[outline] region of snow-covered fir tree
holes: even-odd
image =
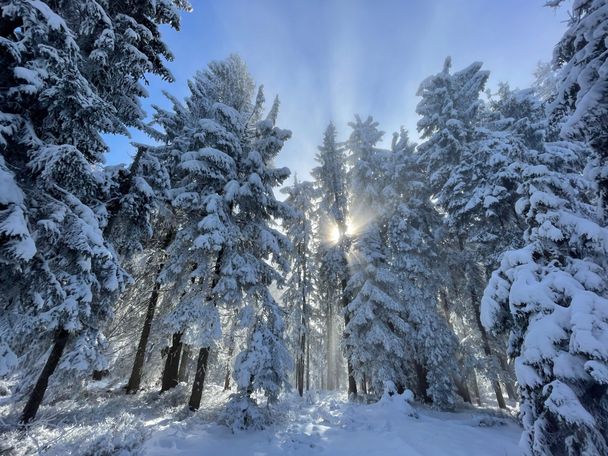
[[[346,291],[349,274],[346,254],[349,248],[349,242],[347,234],[348,199],[346,179],[346,158],[344,146],[337,142],[337,133],[334,124],[330,123],[324,132],[323,141],[315,158],[319,166],[315,167],[312,172],[319,196],[318,219],[322,239],[317,253],[319,269],[318,281],[319,285],[318,292],[325,317],[326,353],[326,363],[327,375],[325,385],[327,389],[336,389],[340,381],[340,365],[338,336],[340,325],[339,319],[343,307],[347,304]],[[349,374],[349,385],[354,384],[354,378]]]
[[[244,348],[236,357],[233,375],[238,391],[231,397],[225,413],[225,420],[234,429],[263,426],[268,418],[252,396],[253,392],[262,392],[270,405],[276,401],[281,390],[289,384],[289,373],[293,367],[293,361],[289,353],[284,336],[285,324],[281,309],[270,291],[270,285],[284,283],[284,276],[289,267],[286,253],[290,246],[289,239],[274,226],[275,222],[293,217],[294,213],[290,206],[275,199],[273,188],[282,184],[289,175],[288,168],[274,168],[273,162],[286,140],[291,137],[291,131],[278,128],[276,124],[278,114],[279,102],[276,97],[266,118],[257,122],[255,132],[245,146],[237,164],[238,185],[231,186],[227,198],[234,203],[239,234],[232,246],[226,250],[226,261],[221,270],[223,274],[216,288],[219,293],[232,293],[234,289],[241,293],[243,305],[241,323],[248,330]],[[225,275],[229,268],[233,276]]]
[[[445,214],[444,221],[446,254],[449,260],[449,274],[453,283],[452,296],[446,291],[448,300],[460,302],[461,307],[468,309],[471,320],[467,326],[475,325],[481,341],[484,363],[491,364],[484,369],[490,377],[500,408],[506,408],[501,386],[492,365],[493,351],[490,339],[479,319],[479,305],[485,274],[479,243],[484,241],[484,225],[488,216],[494,214],[493,206],[500,201],[502,189],[491,175],[484,174],[483,169],[492,164],[491,154],[496,150],[495,157],[500,157],[501,141],[500,137],[489,136],[479,128],[483,106],[480,96],[490,73],[481,70],[482,63],[477,62],[458,72],[450,73],[451,59],[447,57],[442,72],[428,78],[421,83],[418,94],[422,98],[415,110],[422,116],[418,123],[418,129],[424,141],[419,147],[419,162],[425,165],[431,197],[439,209]]]
[[[347,287],[349,302],[345,310],[345,334],[343,343],[347,358],[352,366],[355,377],[365,387],[368,382],[377,394],[381,394],[388,385],[404,385],[403,374],[403,364],[408,327],[403,320],[402,306],[398,299],[398,278],[391,271],[388,260],[386,215],[382,195],[383,162],[391,160],[389,151],[379,149],[377,145],[383,134],[377,127],[377,123],[370,117],[363,121],[357,115],[351,124],[352,132],[346,144],[351,164],[348,177],[353,218],[364,220],[351,236],[353,240],[349,266],[352,272]]]
[[[295,381],[298,392],[302,397],[305,386],[305,376],[311,375],[308,368],[310,357],[310,322],[315,291],[314,280],[316,276],[315,265],[312,249],[314,245],[313,216],[315,197],[315,188],[312,182],[299,182],[296,176],[292,185],[284,188],[282,192],[288,195],[285,201],[296,213],[294,217],[286,221],[285,226],[286,234],[291,241],[292,247],[289,257],[290,265],[290,274],[285,284],[285,290],[280,298],[288,311],[289,317],[287,323],[290,336],[291,350],[295,355]]]
[[[454,380],[458,374],[456,360],[457,340],[439,310],[438,295],[441,279],[441,252],[437,233],[442,223],[440,215],[431,204],[425,167],[419,163],[414,144],[410,142],[406,133],[403,129],[399,135],[394,137],[391,158],[387,166],[383,193],[389,202],[387,217],[389,265],[398,282],[396,289],[401,307],[398,312],[408,327],[403,339],[405,355],[398,361],[402,364],[404,386],[411,387],[422,401],[427,398],[441,408],[452,408],[456,402]]]
[[[582,158],[588,153],[584,145],[571,142],[547,142],[541,150],[527,149],[525,160],[520,164],[522,177],[518,190],[520,196],[515,209],[526,218],[525,247],[505,252],[500,266],[492,275],[482,301],[482,321],[488,329],[509,332],[509,355],[515,359],[515,368],[521,400],[521,415],[524,431],[520,444],[525,453],[534,455],[581,454],[599,455],[607,452],[607,357],[608,301],[606,297],[606,272],[602,267],[606,253],[608,231],[599,225],[594,207],[588,202],[592,184],[582,176]]]
[[[563,37],[554,49],[553,64],[558,71],[558,87],[550,108],[552,122],[564,139],[587,140],[593,153],[588,159],[587,173],[597,182],[600,206],[604,217],[608,203],[608,24],[608,2],[604,0],[574,0],[572,4],[568,27]],[[549,0],[547,5],[556,7],[563,3],[563,0]]]
[[[6,60],[0,73],[0,110],[3,166],[13,170],[7,174],[11,196],[4,211],[10,214],[10,228],[5,221],[2,233],[11,233],[13,249],[19,244],[19,252],[12,252],[12,267],[7,268],[1,284],[11,287],[1,298],[8,315],[21,314],[21,320],[11,322],[13,334],[28,342],[15,346],[24,361],[31,362],[44,355],[49,343],[52,348],[22,416],[24,423],[33,419],[45,393],[50,377],[59,365],[62,371],[85,372],[105,365],[100,349],[104,347],[103,325],[112,315],[112,304],[123,287],[126,277],[103,233],[106,217],[103,196],[103,182],[94,168],[103,158],[106,147],[100,133],[125,133],[127,126],[137,125],[144,114],[139,107],[139,98],[146,94],[138,82],[145,72],[168,75],[160,56],[170,56],[156,28],[161,23],[179,24],[178,7],[187,7],[186,1],[139,2],[129,5],[65,2],[60,4],[17,0],[2,4],[2,49]],[[11,183],[20,182],[19,187],[10,187]]]

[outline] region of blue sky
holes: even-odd
[[[341,140],[349,135],[348,123],[356,112],[362,116],[373,115],[384,130],[386,144],[390,141],[391,133],[404,125],[415,139],[417,87],[424,78],[441,70],[445,56],[452,56],[454,71],[463,68],[474,61],[481,61],[491,73],[490,88],[495,88],[498,82],[507,81],[514,87],[523,88],[531,84],[536,63],[550,60],[553,47],[565,29],[566,8],[556,11],[543,6],[544,0],[191,0],[194,10],[183,16],[181,32],[164,29],[164,37],[176,59],[168,65],[176,78],[175,84],[166,84],[156,78],[149,78],[150,98],[143,103],[149,113],[151,103],[168,106],[161,93],[162,88],[181,98],[187,95],[186,80],[210,61],[224,58],[235,51],[245,59],[256,82],[264,84],[267,101],[277,93],[281,100],[279,126],[293,130],[293,136],[277,160],[277,165],[286,166],[303,178],[308,178],[323,131],[330,120],[335,122]],[[107,138],[110,149],[107,164],[128,163],[134,151],[128,141],[151,142],[144,134],[133,132],[132,138],[115,137]]]

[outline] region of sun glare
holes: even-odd
[[[340,235],[340,231],[337,225],[333,225],[330,232],[330,236],[329,237],[331,242],[334,243],[334,244],[339,242],[341,236]]]

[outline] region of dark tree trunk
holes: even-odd
[[[455,385],[458,393],[462,398],[465,402],[472,403],[471,398],[470,392],[468,388],[464,379],[464,375],[460,375],[456,374],[453,379]],[[455,333],[452,322],[450,320],[450,316],[449,305],[447,295],[445,289],[440,290],[440,299],[445,316],[446,323],[452,332]],[[462,355],[460,355],[458,361],[459,367],[462,369],[461,372],[464,372],[464,368],[462,360]]]
[[[230,388],[230,382],[231,372],[230,367],[227,367],[227,368],[224,380],[224,386],[223,391],[228,391]]]
[[[326,327],[326,335],[327,333],[326,342],[326,366],[327,370],[326,383],[325,387],[329,390],[335,390],[335,377],[336,371],[334,345],[334,339],[335,335],[334,326],[334,305],[333,300],[334,296],[331,296],[327,304]]]
[[[126,389],[126,394],[133,394],[137,392],[140,387],[143,367],[150,333],[158,301],[160,288],[159,276],[165,264],[161,263],[157,269],[156,280],[149,300],[145,319],[137,349],[132,371]],[[171,229],[163,241],[162,248],[164,251],[171,243],[173,239],[174,233]]]
[[[476,322],[482,338],[483,347],[485,355],[490,359],[492,355],[492,351],[490,345],[488,336],[486,331],[481,322],[479,306],[477,304],[476,293],[471,289],[471,294],[473,306],[475,310]],[[493,389],[495,393],[499,407],[502,409],[507,409],[506,405],[500,384],[496,375],[491,381]]]
[[[109,375],[109,370],[107,369],[103,369],[105,370],[94,370],[92,376],[92,380],[97,381],[101,380]]]
[[[470,392],[466,384],[460,376],[456,376],[454,379],[458,394],[460,395],[465,402],[472,403]]]
[[[424,366],[420,363],[416,362],[414,368],[415,366],[416,377],[417,381],[416,390],[416,395],[424,402],[431,402],[427,392],[428,387],[427,376],[427,372]]]
[[[511,369],[505,355],[498,355],[499,360],[503,373],[503,381],[509,399],[515,401],[518,397],[516,391],[515,385],[511,380],[508,373],[510,369]]]
[[[26,424],[34,419],[44,397],[48,385],[49,379],[54,372],[59,362],[69,338],[69,334],[65,329],[57,330],[54,340],[51,352],[46,362],[28,399],[20,420],[22,424]]]
[[[227,391],[230,389],[231,367],[230,369],[231,363],[231,359],[233,354],[234,348],[234,343],[231,339],[230,343],[231,341],[228,351],[228,360],[226,366],[226,372],[224,380],[224,387],[223,391]]]
[[[310,391],[310,343],[309,339],[307,339],[306,348],[306,391]]]
[[[188,345],[184,345],[181,358],[179,367],[178,376],[179,382],[187,382],[188,376],[188,367],[190,359],[190,349]]]
[[[209,353],[209,347],[201,347],[199,352],[196,371],[189,403],[189,408],[192,410],[197,410],[199,409],[207,368]],[[224,253],[223,247],[218,254],[215,262],[212,279],[210,285],[208,299],[213,299],[212,294],[220,279],[221,268],[221,264]]]
[[[347,361],[348,385],[348,397],[352,399],[357,398],[357,387],[354,375],[352,364],[348,358]],[[347,285],[347,281],[344,277],[341,282],[342,299],[342,303],[344,310],[348,304],[348,297],[346,291]],[[345,327],[347,326],[350,320],[350,317],[346,311],[344,313]]]
[[[178,375],[179,363],[182,347],[181,339],[182,333],[175,333],[172,337],[172,346],[169,348],[162,377],[161,393],[177,386],[179,381]]]
[[[133,394],[137,392],[140,387],[143,368],[147,346],[151,330],[153,320],[158,300],[160,285],[157,279],[154,285],[149,301],[146,315],[135,357],[130,377],[126,389],[126,394]],[[162,270],[162,264],[158,271]]]
[[[199,352],[195,377],[189,402],[189,406],[190,410],[195,411],[199,409],[206,375],[209,353],[209,347],[200,348]]]
[[[364,375],[361,381],[360,387],[361,393],[366,395],[367,393],[367,385],[366,380],[367,382],[366,376]]]
[[[478,406],[482,406],[482,402],[478,384],[476,376],[476,372],[475,374],[474,370],[471,376],[471,382],[473,389],[473,391],[476,397],[476,401]]]

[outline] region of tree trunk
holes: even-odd
[[[226,372],[224,380],[224,387],[223,391],[227,391],[230,389],[231,367],[231,361],[233,356],[234,350],[234,346],[235,342],[234,339],[234,335],[236,327],[237,316],[235,314],[231,327],[231,332],[229,337],[228,346],[227,360],[226,365]]]
[[[477,297],[474,289],[471,289],[472,304],[474,308],[477,325],[481,335],[482,339],[483,347],[485,355],[490,359],[492,356],[492,352],[489,341],[487,333],[481,322],[480,315],[480,311],[479,306],[477,302]],[[498,405],[502,409],[507,409],[506,405],[500,384],[496,375],[491,381],[497,400]]]
[[[459,394],[465,402],[472,403],[471,398],[470,392],[467,386],[463,375],[455,374],[453,380]],[[452,322],[450,320],[450,316],[449,305],[445,289],[441,289],[440,294],[440,299],[445,316],[446,323],[454,335],[455,333]],[[458,361],[459,366],[464,373],[464,366],[462,360],[462,354],[460,354]],[[460,349],[460,343],[459,346]]]
[[[224,386],[223,391],[228,391],[230,388],[230,382],[231,372],[230,367],[227,367],[227,370],[225,376],[224,382]]]
[[[22,413],[21,420],[21,424],[26,424],[34,419],[44,397],[48,385],[49,379],[54,372],[59,362],[69,338],[69,333],[64,329],[59,329],[55,336],[51,352],[45,364],[29,397],[26,405]]]
[[[306,354],[306,391],[310,391],[310,342],[308,337],[307,341]]]
[[[327,367],[327,374],[326,389],[331,390],[335,389],[334,382],[335,367],[334,344],[334,329],[333,325],[334,321],[333,312],[333,307],[332,296],[329,301],[326,318],[327,342],[326,341],[327,348],[326,359]]]
[[[357,397],[357,387],[354,375],[352,364],[348,358],[347,361],[348,385],[348,397],[353,399]],[[342,305],[345,311],[348,304],[348,297],[346,291],[347,286],[347,282],[346,278],[342,278],[341,284],[342,298]],[[344,312],[345,328],[346,328],[350,320],[350,317],[346,311]]]
[[[454,381],[455,384],[457,389],[458,394],[460,395],[465,402],[472,403],[470,392],[467,386],[465,381],[463,381],[462,377],[459,376],[455,376]]]
[[[476,401],[478,406],[482,406],[482,402],[478,384],[475,371],[474,370],[471,376],[471,382],[473,389],[473,391],[476,397]]]
[[[503,379],[503,383],[507,392],[508,398],[512,400],[516,401],[518,397],[516,391],[515,385],[514,384],[509,377],[508,373],[510,369],[506,356],[499,354],[498,357],[503,373],[502,377]]]
[[[101,370],[94,370],[92,376],[92,380],[96,381],[100,381],[101,380],[109,375],[109,371],[108,369],[105,369]]]
[[[179,382],[187,382],[188,376],[188,369],[190,354],[190,349],[188,345],[184,345],[180,362],[178,374],[178,378]]]
[[[141,333],[130,377],[126,387],[126,394],[134,394],[139,390],[141,382],[142,373],[148,341],[158,300],[160,285],[157,279],[154,285],[148,304],[148,306],[144,323]],[[162,264],[158,271],[162,270]]]
[[[430,402],[430,399],[427,393],[428,386],[427,377],[427,372],[425,368],[421,363],[415,362],[415,369],[417,382],[416,389],[417,389],[416,394],[423,402]]]
[[[126,389],[126,394],[133,394],[137,392],[140,387],[143,367],[150,333],[154,316],[158,301],[160,287],[159,276],[165,264],[161,263],[157,269],[156,280],[149,300],[145,319],[137,349],[132,371]],[[162,246],[164,251],[170,244],[175,234],[171,230],[167,235]]]
[[[178,375],[179,363],[182,347],[181,339],[182,333],[175,333],[172,337],[172,345],[168,352],[162,377],[161,393],[177,386],[179,381]]]
[[[367,386],[366,382],[367,380],[365,375],[364,375],[361,381],[360,388],[362,394],[366,395],[367,393]]]
[[[194,411],[199,409],[207,368],[209,352],[209,347],[201,347],[199,353],[196,371],[189,403],[189,408]],[[219,281],[221,270],[221,264],[224,253],[224,248],[222,248],[217,255],[214,267],[212,279],[210,285],[208,299],[213,299],[212,294]]]
[[[206,375],[209,353],[209,347],[204,347],[199,350],[195,379],[193,383],[192,391],[189,402],[189,406],[190,410],[195,411],[199,409]]]
[[[224,380],[224,386],[223,391],[228,391],[230,388],[230,382],[231,374],[230,361],[232,357],[233,351],[233,346],[229,346],[228,357],[228,361],[226,367],[226,372]]]

